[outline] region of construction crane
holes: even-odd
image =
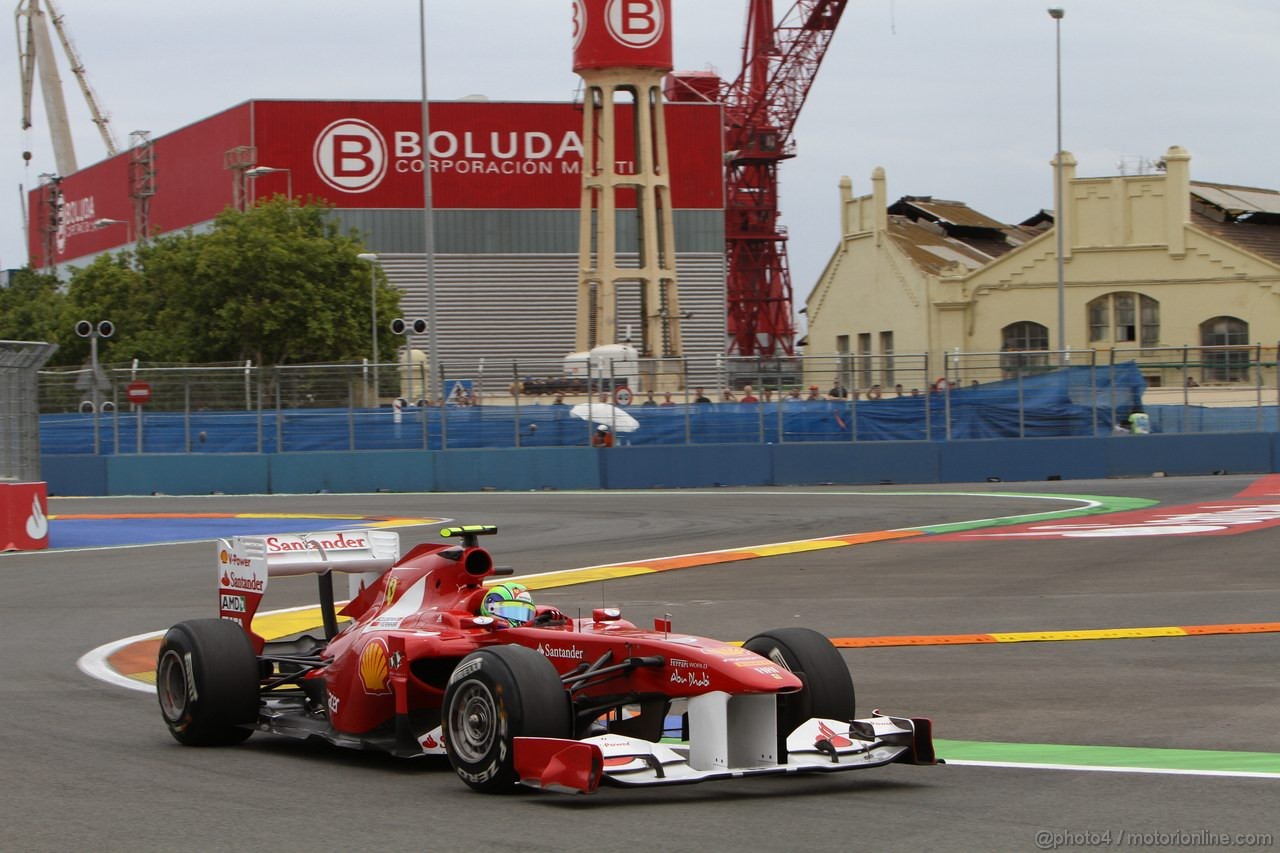
[[[101,107],[100,100],[90,84],[83,64],[67,29],[63,15],[51,0],[20,0],[15,13],[22,92],[22,128],[28,131],[32,126],[32,96],[37,73],[50,129],[57,175],[66,175],[78,170],[62,86],[49,31],[51,22],[110,157],[116,155],[119,149],[107,114]],[[22,153],[25,161],[31,160],[31,152],[27,150]]]
[[[778,166],[796,155],[792,134],[801,111],[846,6],[848,0],[797,0],[775,24],[773,0],[750,0],[741,71],[734,82],[722,86],[718,96],[725,106],[727,312],[730,355],[778,357],[794,355],[795,335],[786,230],[779,224]],[[705,74],[676,75],[667,93],[673,101],[710,100]]]

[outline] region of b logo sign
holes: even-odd
[[[576,51],[581,42],[586,29],[587,15],[584,0],[573,0],[573,49]]]
[[[644,48],[652,46],[662,38],[664,28],[663,9],[660,0],[610,0],[606,10],[606,20],[611,35],[619,42],[633,48]]]
[[[316,171],[329,186],[348,193],[361,193],[374,189],[384,178],[388,168],[387,145],[381,133],[372,125],[357,119],[342,119],[329,124],[316,139],[313,156]]]

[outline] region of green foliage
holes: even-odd
[[[278,196],[246,212],[225,210],[209,231],[165,236],[149,242],[135,254],[127,252],[100,256],[87,266],[74,269],[65,295],[60,295],[49,277],[23,270],[0,302],[0,331],[26,327],[40,331],[39,337],[60,343],[59,363],[82,363],[88,356],[88,343],[73,334],[74,321],[110,319],[116,324],[116,336],[99,342],[99,357],[102,362],[145,361],[200,363],[252,360],[257,365],[358,361],[371,353],[370,304],[371,275],[375,277],[380,326],[399,312],[399,292],[387,284],[381,270],[355,257],[366,249],[355,234],[342,234],[324,203],[305,204]],[[380,333],[380,360],[394,362],[398,338]]]
[[[17,340],[58,342],[63,319],[65,295],[59,291],[56,279],[51,275],[38,273],[29,269],[22,269],[12,273],[8,288],[0,288],[0,340]],[[66,356],[60,352],[55,355],[55,363],[66,363]]]

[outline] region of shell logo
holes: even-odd
[[[388,652],[386,646],[380,639],[373,639],[362,651],[359,662],[359,676],[366,693],[373,695],[390,694]]]
[[[223,549],[219,553],[220,562],[224,564],[228,563],[229,557],[227,550]]]

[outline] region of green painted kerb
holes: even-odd
[[[1087,505],[1057,511],[925,526],[914,528],[931,534],[937,534],[1069,518],[1097,514],[1110,513],[1143,509],[1160,503],[1150,499],[1103,496],[1031,493],[991,493],[991,497],[1029,497],[1078,501],[1089,501]]]
[[[995,743],[938,739],[934,741],[936,755],[944,760],[997,762],[1017,764],[1045,764],[1133,768],[1153,770],[1186,770],[1220,772],[1240,772],[1273,774],[1280,778],[1280,754],[1224,751],[1043,744]]]

